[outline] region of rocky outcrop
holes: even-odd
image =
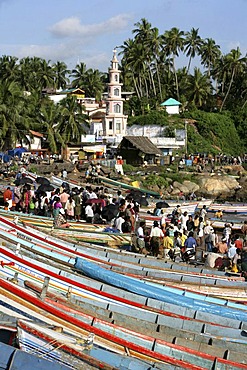
[[[238,180],[239,186],[240,184],[240,188],[236,190],[232,197],[231,197],[230,201],[245,202],[246,204],[247,200],[247,176],[245,175],[246,176],[241,176]]]
[[[210,197],[217,197],[221,196],[223,197],[227,197],[235,193],[235,191],[241,188],[241,187],[238,182],[237,179],[231,176],[223,175],[213,175],[209,176],[205,175],[206,176],[201,176],[199,179],[200,193],[205,196]]]
[[[200,189],[199,185],[191,181],[185,180],[184,182],[183,180],[183,185],[186,186],[189,191],[190,195],[192,192],[196,192]]]
[[[187,196],[194,192],[198,196],[208,197],[210,198],[223,197],[227,198],[232,196],[238,189],[242,189],[240,185],[236,178],[228,175],[206,175],[206,174],[202,176],[198,176],[198,184],[186,180],[182,182],[174,181],[171,188],[170,193],[171,196],[177,196],[182,194]]]
[[[192,192],[196,192],[199,190],[199,186],[196,183],[186,180],[182,182],[184,183],[179,183],[178,181],[174,181],[172,185],[173,188],[171,192],[171,195],[175,196],[181,194],[179,193],[183,193],[185,196],[191,194]]]

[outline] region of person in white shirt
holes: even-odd
[[[97,199],[98,198],[96,194],[92,189],[91,187],[89,190],[89,198],[87,199]]]
[[[162,230],[159,227],[158,221],[154,221],[153,226],[151,230],[150,237],[150,244],[151,250],[153,255],[157,257],[163,257],[163,239],[164,235]]]
[[[122,225],[125,221],[124,216],[124,212],[120,212],[118,216],[115,220],[115,227],[121,234],[122,232]]]
[[[230,243],[229,248],[227,253],[228,257],[232,262],[236,253],[237,247],[236,247],[234,242],[231,239]]]
[[[181,215],[180,219],[181,225],[181,230],[187,230],[187,220],[189,219],[188,212],[186,211]]]
[[[94,212],[92,208],[92,204],[88,204],[85,209],[86,222],[91,223],[93,222]]]
[[[202,217],[203,221],[205,221],[207,214],[206,205],[203,205],[203,206],[200,212],[200,217]]]
[[[62,177],[65,181],[67,178],[67,176],[68,174],[66,169],[63,169],[62,173]]]
[[[137,246],[139,249],[141,253],[142,251],[145,247],[145,235],[144,233],[145,221],[141,221],[139,227],[138,227],[136,232],[137,240]]]

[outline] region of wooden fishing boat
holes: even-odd
[[[171,331],[171,327],[165,325],[159,324],[159,329],[158,331],[155,316],[155,314],[152,321],[150,313],[148,315],[143,314],[139,316],[134,313],[134,311],[132,316],[130,311],[125,311],[125,313],[112,309],[107,306],[101,306],[100,308],[92,302],[89,303],[85,302],[72,303],[62,296],[53,293],[48,289],[44,298],[45,301],[62,310],[71,314],[76,317],[83,315],[92,315],[99,319],[108,321],[117,325],[120,326],[137,331],[142,334],[150,335],[157,339],[162,339],[170,343],[174,343],[178,342],[185,345],[190,348],[200,350],[203,352],[220,357],[224,357],[225,350],[229,351],[228,359],[235,359],[240,356],[236,352],[242,355],[245,350],[245,344],[238,343],[220,339],[219,332],[217,336],[210,335],[209,337],[206,333],[195,334],[197,333],[190,331],[194,329],[187,327],[184,325],[182,329],[174,325]],[[25,286],[34,291],[39,295],[42,293],[42,287],[30,282],[25,282]],[[243,363],[247,362],[243,357],[242,361]]]
[[[68,368],[77,369],[81,368],[85,369],[92,368],[99,368],[109,370],[114,366],[114,368],[129,369],[130,363],[144,370],[147,368],[147,364],[137,359],[132,358],[130,359],[125,356],[115,353],[93,344],[94,335],[90,334],[86,339],[66,333],[64,331],[62,327],[52,327],[22,320],[18,320],[17,328],[18,332],[18,339],[19,347],[23,350],[34,353],[45,358],[61,363],[65,363]],[[101,358],[105,359],[107,363],[102,361]]]
[[[20,222],[21,223],[30,224],[35,226],[39,226],[49,228],[53,228],[53,218],[43,216],[27,214],[14,211],[6,211],[2,209],[0,209],[0,215],[15,222],[16,223]],[[103,232],[107,225],[91,224],[87,223],[84,221],[76,222],[72,220],[71,222],[70,220],[70,230],[86,231],[91,232]]]
[[[71,235],[71,239],[72,238],[79,241],[80,240],[87,242],[91,242],[96,244],[107,245],[114,247],[119,247],[131,244],[131,235],[114,232],[105,232],[107,225],[98,225],[71,221],[70,224],[70,228],[65,231],[67,236]],[[17,212],[11,212],[0,210],[0,214],[6,218],[15,222],[16,223],[20,222],[21,223],[37,226],[53,230],[53,219],[34,215],[30,215],[24,214]],[[64,235],[65,229],[63,228],[59,229],[59,228],[55,230],[60,230],[61,235]]]
[[[78,332],[80,328],[84,331],[90,329],[99,338],[104,338],[104,342],[112,343],[113,339],[116,346],[120,347],[124,345],[128,348],[128,352],[131,356],[145,358],[145,360],[158,361],[160,367],[162,362],[174,364],[183,368],[198,369],[206,368],[211,369],[216,360],[218,369],[229,369],[229,367],[233,369],[247,368],[247,365],[229,360],[227,360],[191,349],[174,344],[170,344],[162,340],[156,340],[146,335],[145,336],[132,331],[120,328],[113,324],[105,323],[100,320],[94,320],[93,326],[85,323],[80,320],[65,313],[50,305],[45,302],[33,297],[28,293],[7,282],[8,289],[13,300],[13,294],[15,294],[15,299],[25,307],[27,305],[29,308],[34,305],[47,312],[48,316],[52,317],[56,316],[58,323],[62,320],[66,320],[70,327],[76,325]],[[6,288],[6,283],[4,280],[1,284],[0,292],[4,289],[7,296]]]
[[[210,219],[211,223],[211,225],[214,229],[219,230],[219,229],[223,229],[225,228],[225,224],[229,222],[229,221],[220,220],[214,219]],[[231,224],[231,226],[232,230],[237,232],[241,232],[241,228],[243,224],[244,223],[236,221]]]
[[[72,250],[68,248],[60,246],[56,247],[42,244],[38,241],[37,245],[32,239],[32,248],[28,247],[28,243],[24,242],[21,239],[18,243],[25,250],[31,251],[46,258],[50,258],[51,261],[55,261],[72,269],[75,259],[79,257],[93,261],[106,268],[130,276],[134,276],[146,281],[157,282],[161,284],[174,283],[190,286],[196,285],[200,289],[206,282],[207,292],[210,292],[211,288],[215,288],[215,291],[218,291],[218,295],[224,296],[228,294],[233,297],[245,299],[246,295],[245,291],[246,287],[245,281],[232,282],[232,278],[224,275],[215,276],[201,273],[196,274],[186,272],[170,271],[170,272],[164,269],[157,269],[150,267],[141,267],[141,266],[131,262],[121,263],[116,260],[111,260],[104,258],[99,258],[81,253],[75,248]],[[11,236],[2,232],[2,238],[11,240]],[[18,244],[14,237],[12,239],[12,243]],[[220,294],[220,290],[222,290],[222,294]]]
[[[222,299],[232,300],[233,302],[240,301],[243,303],[247,301],[246,288],[246,282],[232,282],[231,280],[221,279],[217,279],[210,277],[202,279],[202,276],[196,276],[183,274],[179,274],[175,272],[170,273],[154,270],[142,269],[140,270],[137,266],[129,264],[125,264],[123,272],[123,265],[116,262],[110,262],[105,260],[101,260],[97,258],[93,258],[93,260],[108,269],[129,276],[137,278],[144,281],[161,284],[167,288],[172,288],[174,292],[176,287],[178,289],[176,293],[184,296],[191,295],[191,293],[204,293],[201,299],[207,299],[208,296],[218,297]],[[50,260],[49,262],[58,263],[65,268],[73,269],[73,262],[77,256],[77,252],[71,253],[59,250],[53,246],[52,248],[39,244],[36,246],[32,240],[32,248],[23,245],[24,249]],[[19,253],[23,253],[20,247],[23,243],[20,239]],[[229,303],[223,300],[221,304],[226,305]],[[198,299],[197,295],[194,297]],[[206,286],[203,282],[206,282]]]
[[[221,210],[226,214],[232,214],[247,215],[247,205],[246,203],[240,204],[232,204],[228,203],[222,204],[213,203],[208,207],[208,211],[215,212],[219,210]]]
[[[120,263],[120,261],[102,257],[102,258],[97,257],[94,255],[86,254],[78,251],[78,247],[73,246],[72,248],[56,243],[52,243],[47,239],[38,238],[38,236],[29,232],[28,236],[25,232],[25,229],[20,233],[21,229],[18,225],[18,232],[15,228],[9,229],[10,232],[6,233],[6,231],[2,230],[2,238],[6,240],[10,240],[12,244],[18,245],[23,248],[49,258],[67,266],[72,266],[72,265],[77,257],[93,261],[110,269],[116,269],[121,272],[122,268],[124,267],[124,273],[129,274],[138,274],[138,277],[145,280],[165,282],[166,281],[172,282],[177,282],[181,284],[195,284],[200,285],[215,286],[218,288],[226,288],[229,292],[233,288],[236,292],[236,296],[240,293],[240,289],[245,289],[246,285],[244,281],[235,282],[233,286],[231,281],[240,277],[230,277],[222,274],[220,275],[206,274],[202,272],[185,271],[181,272],[175,270],[171,271],[162,266],[158,269],[154,267],[145,265],[142,267],[133,261],[128,261]],[[16,231],[20,238],[20,239],[11,233]],[[30,244],[27,239],[32,237],[32,243]],[[68,264],[69,261],[72,264]]]
[[[202,362],[202,355],[199,351],[189,350],[183,353],[183,348],[179,348],[175,345],[167,346],[162,340],[153,342],[152,338],[145,336],[126,330],[105,324],[99,321],[94,322],[94,326],[83,322],[80,320],[60,311],[52,306],[35,297],[17,286],[3,280],[1,280],[0,293],[4,293],[7,298],[11,297],[12,300],[22,304],[23,306],[33,310],[34,312],[41,309],[47,313],[45,314],[56,322],[68,328],[74,329],[79,333],[92,332],[95,336],[95,341],[97,340],[106,346],[118,352],[132,357],[141,359],[152,365],[153,362],[157,362],[162,369],[162,364],[169,364],[179,366],[185,369],[205,369],[202,363],[208,363],[208,369],[214,364],[215,357],[205,354]],[[220,364],[220,369],[227,369],[227,366],[232,365],[234,369],[239,369],[243,364],[218,358],[216,362]]]
[[[49,258],[52,257],[52,252],[57,253],[53,257],[59,258],[61,263],[73,260],[74,258],[79,257],[99,263],[107,266],[125,267],[125,269],[136,269],[140,275],[151,277],[164,277],[167,273],[170,280],[173,276],[177,276],[176,281],[185,282],[185,277],[189,274],[191,283],[196,283],[196,277],[202,279],[206,279],[208,285],[223,287],[225,285],[220,281],[229,280],[230,282],[238,280],[244,281],[244,278],[235,275],[230,276],[224,272],[193,267],[186,265],[181,265],[174,263],[164,262],[151,257],[143,257],[139,254],[134,254],[121,251],[121,253],[111,249],[111,252],[100,249],[96,252],[95,248],[90,248],[84,249],[79,245],[75,245],[71,243],[66,243],[49,235],[49,237],[38,230],[26,226],[25,228],[14,224],[5,219],[0,219],[0,225],[2,224],[7,229],[2,229],[2,238],[11,239],[12,243],[23,245],[24,248],[28,246],[28,240],[32,241],[31,248],[44,253],[49,253]],[[237,289],[237,283],[233,286]],[[35,239],[37,246],[35,249]],[[17,239],[16,235],[22,240]],[[9,235],[14,232],[13,236]],[[209,282],[212,278],[212,283]],[[204,283],[202,280],[200,284]],[[216,284],[216,278],[218,281]]]
[[[98,289],[93,288],[91,283],[91,287],[81,283],[81,279],[77,277],[76,281],[73,281],[74,277],[67,272],[65,273],[69,278],[64,276],[64,272],[52,266],[49,266],[49,270],[45,269],[45,264],[39,262],[37,265],[37,258],[31,259],[28,257],[21,258],[15,255],[5,247],[0,248],[0,256],[3,267],[0,272],[7,277],[12,278],[18,273],[18,279],[24,281],[30,279],[36,282],[44,281],[45,276],[49,276],[51,285],[60,291],[67,292],[70,286],[73,286],[73,292],[79,296],[77,297],[87,297],[100,301],[107,299],[110,303],[113,299],[114,302],[118,301],[118,303],[123,305],[127,302],[117,296],[110,293],[104,293],[99,290],[100,284],[98,284]],[[144,283],[142,296],[143,294],[145,297],[145,290],[148,289],[151,298],[157,299],[164,302],[183,305],[183,306],[188,308],[193,306],[196,310],[201,310],[203,306],[203,311],[214,314],[220,312],[222,316],[227,317],[242,319],[245,317],[245,313],[236,308],[241,308],[233,303],[229,303],[229,307],[220,306],[213,303],[213,299],[208,299],[202,303],[197,299],[186,297],[179,297],[177,294],[169,292],[165,292],[161,289],[154,288],[145,286]],[[107,289],[105,285],[103,289]],[[105,268],[103,273],[106,273]],[[134,304],[129,302],[127,304]],[[220,299],[216,302],[219,303]]]
[[[79,360],[79,356],[83,356],[83,352],[93,346],[93,337],[84,338],[72,336],[65,333],[61,330],[62,328],[38,324],[31,322],[27,322],[23,320],[18,320],[17,327],[17,336],[19,348],[24,351],[28,352],[49,360],[63,364],[73,369],[79,368],[83,366],[83,362]],[[77,358],[70,355],[74,353],[78,354]]]
[[[14,241],[17,243],[17,247],[19,243],[19,247],[17,248],[20,248],[20,244],[24,244],[31,246],[32,251],[34,247],[34,242],[30,243],[26,240],[23,241],[10,234],[7,234],[7,238],[8,240],[8,236],[13,244]],[[75,256],[68,255],[67,253],[63,252],[62,254],[64,254],[65,253],[66,259],[70,260],[72,257],[72,260]],[[50,255],[47,255],[47,259],[51,260],[51,259]],[[54,249],[54,245],[53,243],[52,249]],[[2,231],[2,234],[4,234],[4,231]],[[94,260],[97,260],[97,258],[94,258]],[[225,305],[226,303],[227,302],[222,303]],[[62,262],[60,258],[60,263]],[[61,266],[57,269],[61,268]],[[194,281],[195,283],[195,278]]]
[[[23,351],[6,344],[0,342],[0,370],[9,370],[11,365],[11,369],[20,370],[34,370],[32,369],[39,370],[44,370],[42,369],[51,370],[67,370],[68,367],[36,356],[32,354],[27,353]]]
[[[241,367],[240,366],[240,368],[241,368]]]
[[[85,335],[86,331],[80,328],[74,327],[65,320],[60,319],[45,311],[36,308],[24,300],[20,300],[7,290],[3,301],[0,293],[0,310],[10,312],[17,317],[17,327],[19,343],[20,347],[25,351],[34,353],[40,357],[46,357],[52,360],[56,360],[55,364],[60,363],[60,367],[55,369],[65,370],[63,363],[66,363],[66,369],[70,368],[77,369],[91,369],[100,368],[108,370],[113,369],[122,369],[131,370],[133,365],[140,369],[146,370],[148,366],[156,367],[154,362],[148,362],[132,357],[117,345],[107,346],[106,341],[100,342],[98,338],[91,340],[92,334],[87,337]],[[166,365],[160,363],[159,369],[167,369]],[[36,367],[38,369],[43,370],[43,368]],[[34,320],[38,319],[38,324]],[[15,300],[10,299],[11,296]]]
[[[224,335],[226,335],[227,331],[226,328],[224,328]],[[205,327],[205,324],[203,324],[203,325],[201,324],[203,327]],[[217,335],[219,335],[219,332],[217,332]],[[171,321],[171,318],[170,318],[170,321]],[[197,327],[197,330],[198,330],[198,327]],[[222,321],[222,318],[221,321]],[[174,325],[174,323],[173,324]],[[236,339],[235,340],[236,341]],[[239,324],[238,324],[239,325]],[[239,326],[238,326],[239,327]]]

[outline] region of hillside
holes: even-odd
[[[187,123],[188,153],[205,153],[216,154],[223,153],[227,155],[238,155],[244,153],[244,136],[240,136],[233,120],[229,112],[217,113],[208,112],[197,110],[192,110],[194,111],[187,112],[180,116],[168,116],[164,111],[151,111],[150,113],[140,116],[134,117],[130,117],[128,124],[130,126],[134,124],[143,125],[141,126],[156,124],[166,128],[165,133],[166,137],[175,137],[175,129],[181,129],[185,128],[185,121]]]

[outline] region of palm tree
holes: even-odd
[[[247,57],[241,57],[241,53],[239,47],[236,48],[238,49],[232,49],[229,54],[226,55],[226,60],[225,58],[226,63],[226,67],[228,70],[230,74],[230,80],[227,91],[221,105],[220,110],[221,112],[229,95],[234,79],[237,74],[242,74],[240,73],[244,71],[244,67],[246,68]]]
[[[211,75],[213,79],[215,84],[215,88],[216,94],[218,94],[223,95],[225,91],[225,85],[228,78],[229,72],[227,67],[226,59],[226,55],[221,55],[220,58],[219,58],[215,60],[214,65],[211,71]]]
[[[40,88],[43,89],[51,87],[55,87],[55,73],[50,64],[50,60],[47,61],[43,59],[41,59],[37,74],[37,80],[38,78]]]
[[[147,77],[145,59],[145,51],[142,44],[135,42],[134,40],[128,39],[123,45],[119,47],[124,50],[119,54],[124,54],[122,61],[122,65],[125,76],[127,71],[132,77],[136,93],[140,100],[144,95],[148,96]],[[146,94],[144,93],[146,89]]]
[[[148,39],[152,28],[151,23],[146,20],[148,19],[142,18],[141,21],[134,24],[137,28],[135,28],[132,32],[136,37],[139,41],[140,40],[144,41]]]
[[[212,88],[211,84],[208,79],[206,75],[202,74],[202,73],[199,68],[195,67],[194,70],[194,75],[190,75],[188,76],[187,87],[187,95],[189,102],[193,103],[196,107],[201,107],[206,104],[206,101],[211,92]]]
[[[88,125],[88,116],[84,112],[85,108],[80,104],[78,104],[76,97],[72,96],[68,96],[67,98],[63,99],[60,103],[62,118],[56,127],[56,131],[60,133],[62,138],[65,143],[67,143],[71,141],[76,142],[81,142],[81,134],[85,133],[85,129]]]
[[[221,53],[220,48],[220,46],[216,44],[214,40],[211,38],[206,38],[202,43],[200,50],[200,53],[202,65],[206,67],[207,69],[208,78],[212,77],[211,76],[211,69],[214,65],[217,59],[220,58]]]
[[[139,99],[141,98],[140,93],[138,88],[136,79],[134,71],[132,67],[132,62],[134,54],[135,43],[134,40],[129,38],[125,41],[124,41],[123,45],[119,46],[118,48],[122,49],[121,50],[118,55],[123,55],[122,62],[121,60],[122,68],[122,75],[125,87],[126,86],[127,86],[131,78],[133,81],[135,91]]]
[[[151,29],[149,45],[150,45],[150,49],[153,57],[155,68],[155,73],[157,76],[158,86],[160,95],[160,99],[162,102],[163,98],[161,85],[160,74],[159,62],[160,54],[161,40],[161,36],[159,35],[159,31],[157,27]]]
[[[33,75],[32,60],[30,57],[24,57],[26,58],[22,58],[19,63],[19,69],[18,78],[17,80],[21,87],[26,91],[31,91],[35,88],[37,88],[37,86],[34,81]]]
[[[0,85],[0,143],[1,147],[5,150],[10,148],[18,142],[27,141],[27,136],[29,133],[29,126],[30,122],[28,118],[24,113],[26,104],[25,97],[24,93],[20,89],[16,82],[12,81],[4,80]]]
[[[85,74],[85,80],[83,88],[85,90],[86,96],[91,97],[95,97],[96,100],[99,101],[102,99],[102,94],[104,90],[104,85],[103,80],[105,76],[98,69],[94,70],[92,69],[88,69]]]
[[[82,63],[77,64],[75,68],[75,70],[74,68],[69,76],[73,78],[72,83],[72,87],[75,88],[75,87],[84,89],[85,78],[87,69],[85,63],[81,62]]]
[[[152,91],[153,89],[154,96],[156,96],[156,88],[154,83],[153,74],[152,69],[151,71],[151,66],[153,59],[153,52],[151,46],[151,45],[153,30],[151,27],[151,23],[149,23],[145,18],[141,18],[141,22],[134,23],[136,24],[134,25],[138,27],[131,32],[135,34],[135,43],[139,44],[142,48],[143,50],[141,54],[145,54],[145,61],[143,64],[143,68],[144,72],[148,71],[150,82],[150,86],[152,86]]]
[[[135,24],[136,28],[131,32],[135,34],[135,38],[134,42],[142,46],[143,50],[142,54],[145,55],[145,63],[143,63],[143,72],[146,74],[147,69],[149,72],[150,85],[149,88],[149,94],[154,96],[156,98],[157,95],[156,90],[155,77],[156,75],[160,98],[162,102],[162,93],[160,77],[159,64],[160,53],[161,45],[161,38],[159,34],[159,31],[157,27],[152,28],[151,24],[144,17],[140,20],[142,21]]]
[[[54,104],[51,100],[47,99],[43,103],[37,115],[35,124],[39,126],[39,131],[45,133],[47,141],[49,145],[50,150],[54,153],[60,152],[61,147],[65,147],[65,142],[58,128],[60,123],[62,119],[62,111],[60,106]]]
[[[16,80],[18,73],[18,63],[17,65],[18,58],[11,56],[7,56],[5,55],[0,58],[0,75],[2,80],[4,81],[8,80],[9,82],[13,81],[17,81]]]
[[[181,99],[181,95],[185,95],[187,90],[187,82],[188,76],[189,76],[187,72],[187,68],[185,67],[178,69],[177,72],[178,83],[180,88],[180,97]]]
[[[30,92],[34,93],[34,91],[39,91],[39,94],[42,90],[43,86],[41,82],[41,73],[42,65],[44,60],[40,58],[36,57],[25,57],[20,60],[20,65],[18,77],[18,81],[24,90]]]
[[[67,65],[63,62],[58,61],[52,65],[53,70],[55,75],[54,80],[56,89],[61,89],[59,88],[65,89],[68,82],[69,82],[69,78],[67,77],[70,71],[67,69]]]
[[[192,58],[196,58],[194,57],[199,54],[202,43],[202,39],[201,38],[198,34],[199,30],[199,28],[195,29],[196,28],[192,28],[190,32],[187,32],[185,36],[184,46],[184,51],[186,52],[186,56],[189,57],[189,60],[187,68],[187,73],[189,72],[191,64]]]
[[[179,100],[179,89],[176,70],[175,65],[175,59],[178,55],[179,57],[179,52],[183,50],[184,46],[184,32],[179,30],[179,29],[174,27],[169,31],[165,31],[164,35],[162,35],[163,51],[166,56],[167,57],[171,57],[172,61],[172,65],[175,81],[177,97]]]

